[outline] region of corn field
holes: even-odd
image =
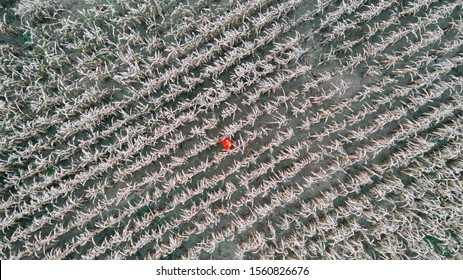
[[[162,0],[18,0],[0,2],[0,229],[0,259],[462,259],[463,230],[463,1],[457,0]],[[232,150],[225,150],[219,142],[226,137],[233,142]]]

